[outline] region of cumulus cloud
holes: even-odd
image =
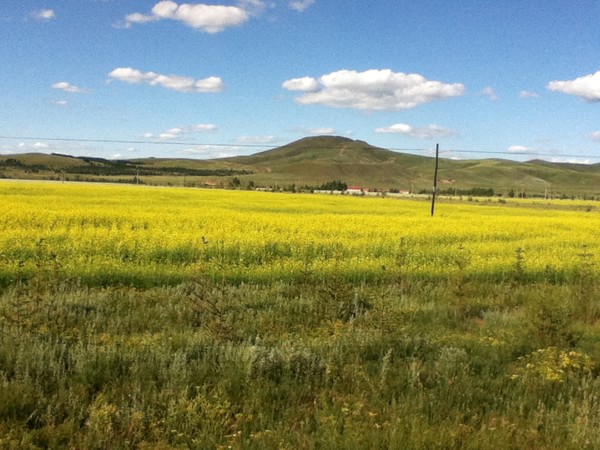
[[[251,16],[257,16],[261,14],[268,6],[273,7],[273,4],[268,5],[264,0],[238,0],[238,6],[248,13]]]
[[[66,107],[68,106],[68,102],[65,100],[56,100],[58,101],[53,101],[53,104],[60,107]]]
[[[289,133],[297,134],[305,136],[308,135],[318,136],[323,135],[336,135],[349,137],[349,136],[353,135],[353,130],[348,130],[343,132],[336,129],[337,128],[321,126],[323,127],[313,127],[302,125],[287,128],[285,131]]]
[[[163,140],[171,140],[176,138],[182,135],[184,131],[180,128],[172,128],[160,134],[159,133],[158,139]]]
[[[150,14],[136,13],[127,15],[125,19],[125,26],[130,27],[134,24],[142,24],[164,20],[172,20],[181,22],[187,26],[211,34],[218,33],[230,27],[241,25],[249,19],[250,13],[245,9],[241,7],[233,6],[198,4],[179,4],[170,0],[166,0],[156,3],[152,9]],[[244,4],[255,9],[262,6],[262,1],[250,1],[246,0]]]
[[[202,159],[222,158],[242,155],[249,150],[239,146],[226,146],[205,144],[207,145],[199,145],[176,152],[183,155],[200,157]]]
[[[491,100],[493,101],[497,101],[499,98],[495,92],[495,91],[493,88],[488,86],[482,90],[482,94],[486,96]]]
[[[18,145],[19,152],[36,151],[42,151],[46,150],[50,148],[50,145],[46,143],[42,142],[20,142]]]
[[[402,134],[421,139],[431,139],[441,137],[448,137],[455,136],[456,132],[451,129],[442,127],[434,124],[423,127],[414,127],[410,125],[402,123],[398,123],[389,127],[377,128],[374,132],[382,133]]]
[[[377,128],[375,131],[378,133],[388,133],[409,134],[413,131],[413,127],[407,124],[399,123],[400,124],[395,124],[389,127],[381,128]]]
[[[303,105],[319,104],[337,108],[348,108],[373,111],[380,110],[401,110],[410,109],[425,103],[462,95],[465,91],[464,85],[459,83],[449,84],[428,80],[421,75],[417,74],[396,73],[388,69],[359,72],[348,70],[342,70],[321,76],[318,80],[310,77],[298,78],[285,81],[282,87],[288,90],[304,92],[296,98],[296,102]]]
[[[338,132],[335,128],[323,127],[320,128],[311,128],[308,130],[309,134],[317,136],[326,135],[334,135]]]
[[[159,140],[171,140],[175,139],[180,138],[185,135],[208,132],[212,132],[218,129],[217,125],[213,124],[196,124],[198,125],[193,125],[178,127],[171,128],[161,133],[156,136],[152,133],[148,133],[144,134],[144,137],[150,139],[155,138]]]
[[[293,0],[289,2],[289,4],[290,8],[295,10],[299,12],[303,12],[308,9],[311,5],[315,3],[315,0]]]
[[[596,131],[591,133],[590,134],[589,136],[592,140],[600,142],[600,131]]]
[[[254,145],[271,144],[277,141],[276,137],[271,135],[264,136],[241,136],[236,139],[236,144],[245,145]]]
[[[584,100],[591,102],[600,102],[600,71],[597,71],[596,73],[577,78],[573,80],[561,81],[552,81],[546,86],[550,90],[576,96]]]
[[[87,89],[83,88],[73,85],[68,82],[56,82],[58,83],[54,83],[51,87],[55,89],[61,90],[70,93],[87,93],[88,91]]]
[[[550,162],[556,163],[560,163],[579,164],[588,165],[592,164],[592,163],[591,159],[576,158],[568,157],[552,157],[551,159],[550,157]]]
[[[139,149],[138,149],[134,147],[128,147],[124,149],[123,149],[118,153],[113,153],[107,158],[115,160],[131,157],[133,154],[139,153]]]
[[[320,86],[318,81],[311,77],[302,77],[288,80],[283,83],[283,88],[294,91],[309,92],[316,92],[320,90]]]
[[[47,22],[52,20],[56,18],[56,14],[55,13],[52,9],[41,9],[43,10],[34,11],[31,15],[31,16],[35,20],[42,22]]]
[[[38,152],[42,153],[59,152],[63,154],[86,156],[98,156],[98,148],[91,146],[86,142],[64,141],[59,143],[55,142],[45,142],[42,140],[26,140],[17,142],[13,145],[10,145],[1,150],[9,154]]]
[[[153,72],[142,72],[136,69],[127,67],[125,68],[116,68],[108,74],[109,79],[122,81],[131,84],[146,84],[152,86],[160,86],[175,91],[187,93],[202,93],[219,92],[223,90],[223,83],[221,78],[217,77],[210,77],[205,79],[197,80],[192,78],[175,75],[164,75]]]
[[[538,93],[524,90],[519,93],[519,97],[522,98],[526,99],[533,98],[539,98],[540,96]]]
[[[520,145],[515,145],[508,147],[507,151],[510,153],[531,153],[531,149],[528,147]]]

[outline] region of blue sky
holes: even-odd
[[[53,152],[114,158],[163,157],[210,158],[253,153],[311,135],[332,134],[363,140],[382,147],[425,154],[439,142],[444,156],[456,158],[499,157],[520,160],[539,158],[556,161],[600,162],[600,2],[596,0],[461,0],[379,1],[331,0],[208,0],[202,3],[148,0],[4,0],[0,4],[0,137],[0,153]]]

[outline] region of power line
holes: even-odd
[[[273,149],[274,145],[262,144],[228,143],[206,143],[175,141],[121,140],[123,139],[102,139],[80,138],[45,137],[13,136],[0,136],[0,139],[15,140],[25,140],[69,142],[92,143],[119,144],[156,145],[166,146],[170,145],[177,146],[240,148]],[[476,154],[496,155],[513,156],[533,156],[563,158],[581,158],[600,159],[600,155],[568,153],[569,154],[529,151],[517,152],[485,150],[475,150],[455,149],[440,150],[440,153]],[[392,151],[414,153],[435,153],[433,148],[395,148],[386,148]]]
[[[134,140],[100,139],[78,138],[67,138],[45,137],[33,137],[11,136],[0,136],[0,139],[21,140],[53,141],[70,142],[101,143],[132,144],[155,145],[167,145],[190,146],[204,146],[227,147],[243,147],[268,148],[271,146],[256,144],[212,144],[175,141],[150,141]]]

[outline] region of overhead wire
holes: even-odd
[[[52,141],[73,142],[96,143],[130,144],[157,145],[199,146],[232,147],[245,147],[268,148],[270,147],[268,145],[260,144],[223,144],[225,143],[213,144],[192,142],[170,141],[166,140],[160,141],[138,140],[101,139],[79,138],[38,137],[6,136],[0,136],[0,139],[21,140]]]

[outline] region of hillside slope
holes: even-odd
[[[428,176],[424,168],[432,166],[433,158],[399,153],[369,145],[363,141],[331,136],[305,138],[281,147],[248,156],[229,158],[225,160],[234,163],[254,168],[256,172],[260,173],[263,180],[268,180],[272,183],[291,183],[317,186],[325,182],[337,179],[367,187],[384,189],[396,186],[425,182]]]

